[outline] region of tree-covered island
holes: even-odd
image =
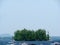
[[[24,29],[20,30],[17,30],[14,34],[14,40],[17,41],[48,41],[49,39],[49,34],[46,34],[46,30],[42,29],[39,29],[35,31],[31,30]]]

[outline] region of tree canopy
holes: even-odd
[[[14,34],[14,40],[17,41],[45,41],[49,40],[49,34],[46,34],[46,30],[42,29],[38,29],[37,31],[31,30],[24,29],[20,30],[17,30]]]

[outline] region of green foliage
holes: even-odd
[[[46,40],[46,31],[41,29],[38,29],[36,32],[36,40],[41,40],[39,41]]]
[[[49,40],[49,34],[46,34],[46,31],[42,29],[39,29],[36,31],[24,29],[22,30],[17,30],[14,34],[14,40],[19,41],[45,41]]]

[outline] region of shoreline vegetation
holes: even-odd
[[[49,41],[50,35],[49,37],[49,32],[47,35],[46,30],[42,29],[38,29],[37,31],[25,29],[24,27],[24,29],[15,31],[14,34],[13,40],[14,39],[16,41]]]

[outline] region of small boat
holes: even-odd
[[[8,42],[8,44],[6,45],[16,45],[12,42]]]
[[[55,42],[50,45],[60,45],[60,43],[59,42]]]
[[[25,43],[20,44],[23,45],[28,45],[28,44],[24,42]]]

